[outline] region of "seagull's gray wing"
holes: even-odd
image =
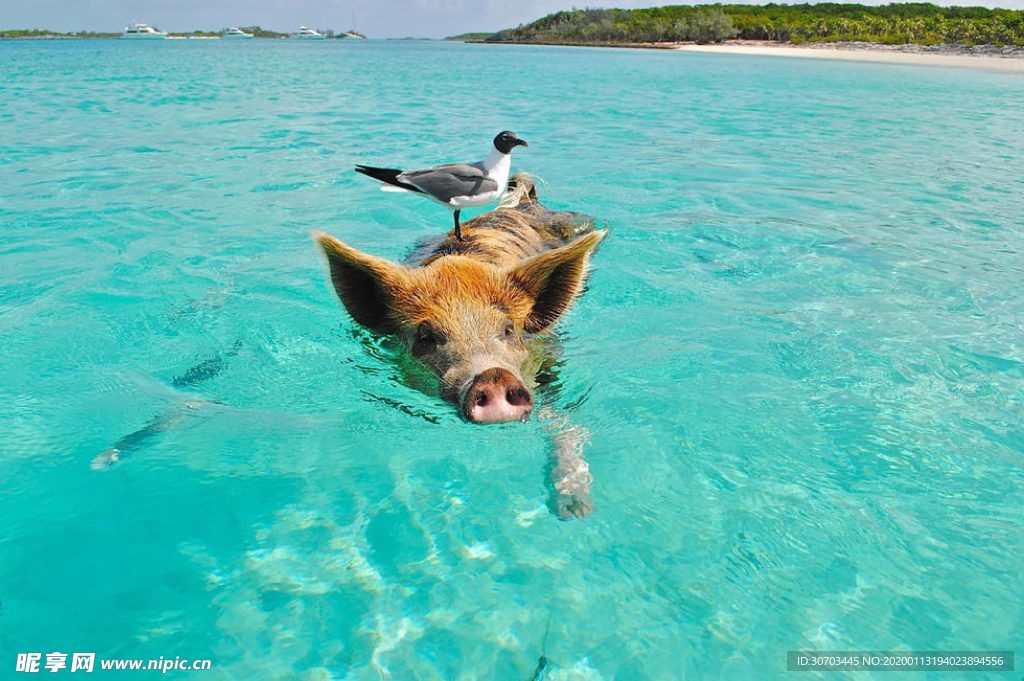
[[[447,204],[454,197],[472,196],[498,190],[498,183],[489,177],[481,164],[458,163],[442,165],[423,170],[403,172],[398,178],[402,182],[412,185],[435,198]]]

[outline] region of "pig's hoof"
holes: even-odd
[[[95,471],[105,470],[111,467],[120,460],[120,449],[112,448],[105,451],[93,459],[90,464],[90,468]]]
[[[583,494],[576,495],[558,495],[555,501],[555,507],[557,516],[562,520],[581,519],[585,518],[593,512],[593,504],[589,495]]]

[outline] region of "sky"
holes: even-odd
[[[0,0],[0,29],[23,28],[42,28],[60,31],[86,30],[116,32],[132,21],[146,22],[167,31],[214,30],[226,27],[256,25],[283,32],[294,31],[301,25],[339,31],[354,28],[373,38],[421,37],[438,38],[470,31],[493,31],[526,23],[552,12],[573,7],[642,7],[663,4],[693,4],[695,0],[672,0],[664,3],[636,0],[421,0]],[[939,1],[935,4],[983,4],[991,7],[1024,8],[1024,0]],[[861,0],[870,4],[884,4],[875,0]]]

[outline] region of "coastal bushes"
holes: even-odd
[[[718,42],[733,37],[737,34],[730,18],[720,7],[713,7],[651,19],[630,10],[609,9],[589,9],[558,12],[527,25],[490,35],[487,41],[510,42],[598,43],[683,41]]]
[[[720,9],[713,8],[708,10],[698,10],[688,19],[679,19],[674,25],[677,40],[694,41],[698,43],[712,43],[735,37],[738,33],[730,17]]]
[[[821,42],[858,41],[891,44],[981,44],[1024,46],[1024,10],[994,9],[982,7],[941,7],[927,3],[910,3],[869,6],[856,4],[823,3],[792,5],[733,5],[669,6],[630,10],[614,9],[588,9],[564,11],[549,15],[529,24],[498,32],[486,39],[495,42],[537,42],[570,44],[674,42],[682,41],[717,42],[731,38],[788,42]]]

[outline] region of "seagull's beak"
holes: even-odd
[[[516,139],[515,142],[515,146],[519,146],[528,147],[528,143],[524,140],[520,139]]]

